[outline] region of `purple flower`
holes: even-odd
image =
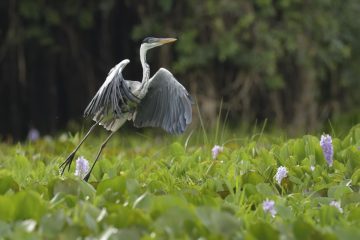
[[[276,217],[274,216],[278,213],[277,212],[275,208],[275,202],[273,200],[269,200],[267,199],[263,202],[262,206],[265,213],[269,212],[273,218],[274,217]]]
[[[343,208],[342,210],[340,202],[336,201],[331,201],[329,205],[332,206],[333,206],[338,209],[339,212],[342,213],[343,213]]]
[[[217,157],[219,153],[223,151],[223,147],[218,145],[215,145],[212,149],[212,158],[215,160]]]
[[[277,171],[274,177],[280,186],[281,184],[281,183],[283,179],[283,178],[287,177],[287,174],[288,172],[286,168],[287,167],[281,166],[277,169]]]
[[[82,156],[80,156],[76,161],[75,177],[76,176],[82,177],[81,178],[85,176],[89,170],[89,162]]]
[[[323,134],[321,137],[320,144],[321,147],[325,158],[329,166],[331,167],[333,163],[333,149],[332,140],[331,136],[327,134]]]
[[[40,137],[40,132],[35,128],[30,128],[29,133],[28,131],[27,139],[30,141],[35,141],[39,139]]]

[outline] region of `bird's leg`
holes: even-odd
[[[90,170],[83,179],[87,182],[94,167],[99,158],[100,155],[102,151],[105,147],[107,143],[113,135],[116,132],[111,132],[111,133],[102,144],[98,152],[94,162],[92,165],[91,169]]]
[[[80,142],[78,145],[71,153],[67,158],[60,166],[59,168],[61,169],[62,167],[61,174],[62,176],[65,170],[67,166],[68,168],[68,172],[70,169],[70,167],[74,157],[76,153],[82,144],[84,142],[95,127],[100,121],[100,120],[91,126],[91,127],[84,137]]]

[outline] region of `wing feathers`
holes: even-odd
[[[129,107],[129,103],[133,102],[136,103],[139,101],[132,93],[129,89],[122,75],[121,71],[126,65],[130,61],[126,59],[121,62],[110,70],[108,75],[103,85],[102,85],[84,111],[84,116],[90,116],[96,121],[101,120],[101,124],[107,129],[113,130],[118,127],[118,125],[123,123],[122,119],[128,117],[126,113],[133,111]]]
[[[184,132],[187,126],[191,123],[192,117],[192,108],[191,110],[192,99],[186,90],[173,76],[168,70],[162,68],[150,79],[150,83],[148,91],[144,98],[139,103],[134,116],[134,125],[137,127],[160,127],[172,134],[178,134]]]

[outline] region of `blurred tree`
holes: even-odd
[[[355,89],[359,89],[358,68],[354,66],[359,64],[359,42],[354,41],[360,32],[360,22],[356,17],[360,9],[360,1],[324,0],[313,1],[291,0],[272,1],[268,0],[225,0],[221,1],[213,0],[201,1],[183,1],[163,0],[146,6],[148,13],[143,13],[143,7],[138,8],[142,21],[133,32],[135,38],[152,33],[175,32],[182,39],[177,44],[177,57],[174,68],[187,79],[193,91],[197,93],[198,99],[202,109],[210,119],[214,120],[221,97],[225,102],[225,106],[234,118],[250,121],[267,118],[273,119],[279,126],[290,125],[292,129],[313,131],[320,123],[336,114],[358,108],[359,98]]]
[[[135,53],[128,50],[132,43],[129,37],[132,26],[126,22],[137,23],[136,16],[124,3],[111,0],[101,1],[79,1],[69,0],[63,1],[21,0],[10,0],[0,2],[0,15],[3,19],[0,24],[0,94],[1,104],[0,111],[1,117],[0,134],[13,136],[17,138],[25,136],[27,129],[32,125],[45,133],[51,132],[64,127],[70,119],[79,119],[88,101],[97,89],[101,85],[110,66],[120,61],[121,57],[132,55]]]

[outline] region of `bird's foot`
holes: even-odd
[[[84,181],[88,182],[90,175],[91,171],[89,171],[85,176],[83,179]]]
[[[60,166],[61,167],[59,167],[61,171],[61,175],[63,175],[66,168],[67,166],[68,168],[68,172],[70,169],[70,167],[72,163],[73,159],[75,155],[75,152],[72,152],[67,158]]]

